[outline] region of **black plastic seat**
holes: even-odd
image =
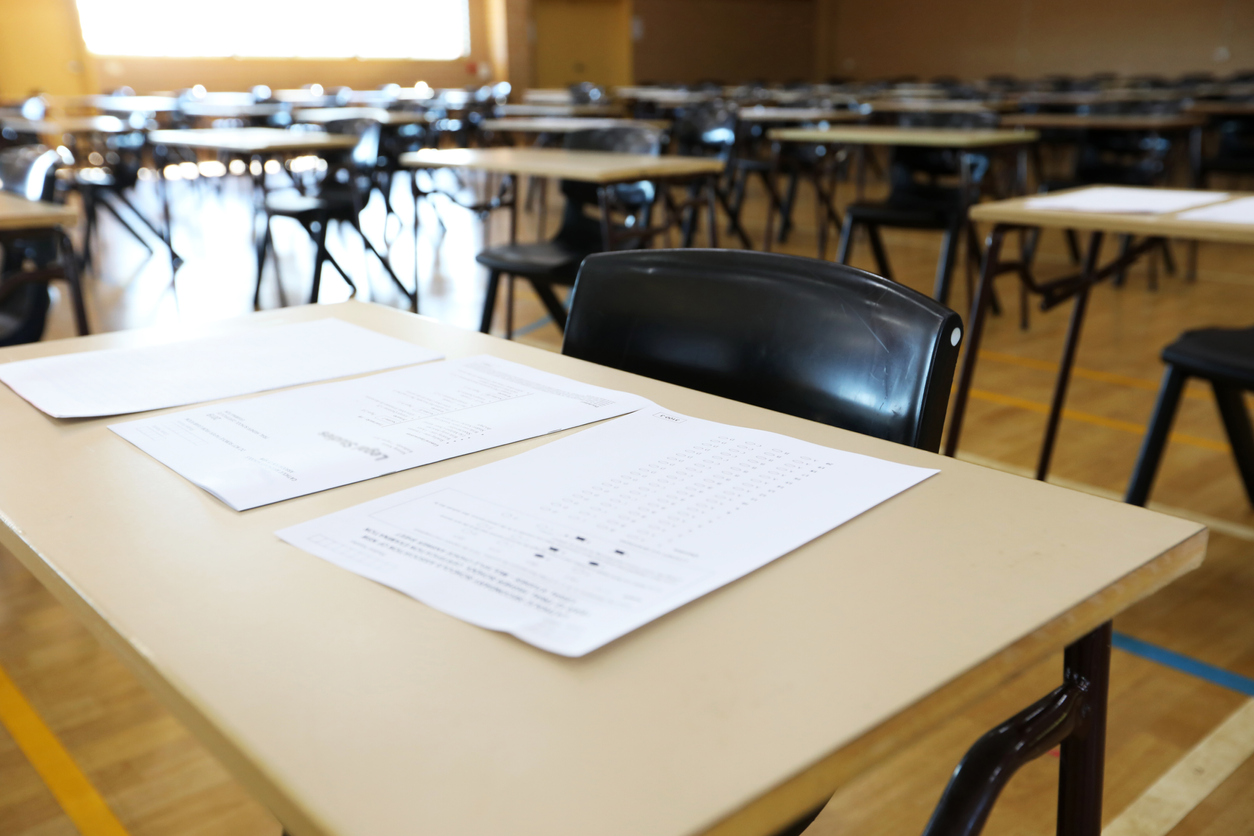
[[[573,284],[581,262],[589,255],[607,249],[601,216],[589,216],[588,209],[600,209],[601,190],[596,184],[562,179],[559,185],[565,199],[561,228],[552,240],[536,243],[513,243],[486,249],[476,256],[476,261],[490,270],[480,327],[483,334],[490,331],[501,279],[524,278],[530,283],[555,323],[563,329],[567,318],[566,308],[553,290],[555,285],[566,286]],[[661,147],[661,131],[632,126],[578,131],[567,134],[563,145],[568,150],[611,151],[658,155]],[[613,185],[605,190],[607,201],[612,200],[621,209],[633,215],[633,228],[646,230],[655,193],[652,183],[642,182]],[[507,311],[507,337],[513,337],[512,305]],[[619,228],[632,244],[629,230]]]
[[[1210,382],[1249,501],[1254,505],[1254,435],[1242,392],[1254,391],[1254,327],[1242,329],[1210,328],[1186,332],[1162,351],[1162,359],[1167,366],[1156,404],[1125,499],[1129,503],[1142,506],[1146,503],[1162,456],[1185,384],[1190,376],[1204,379]]]
[[[376,121],[354,120],[327,126],[357,134],[357,143],[346,156],[329,162],[326,174],[313,193],[287,192],[268,193],[264,199],[265,228],[257,247],[257,279],[253,305],[259,310],[263,270],[272,241],[271,222],[274,217],[288,217],[298,221],[314,241],[317,249],[311,286],[310,303],[318,302],[322,266],[327,263],[331,264],[355,293],[357,288],[347,273],[328,251],[326,244],[327,229],[331,221],[349,224],[356,232],[369,252],[373,254],[393,282],[407,298],[414,313],[418,310],[417,286],[412,292],[399,280],[386,257],[377,250],[362,229],[359,218],[370,192],[376,185],[376,167],[379,155],[381,128]],[[284,299],[281,280],[279,286],[280,298]]]
[[[566,355],[931,451],[938,450],[962,333],[962,321],[956,313],[911,289],[858,269],[803,257],[746,251],[685,249],[610,253],[588,256],[578,274],[562,350]]]
[[[890,280],[893,274],[879,231],[880,227],[931,229],[945,232],[937,267],[934,296],[943,303],[947,302],[960,239],[965,229],[968,237],[969,258],[978,260],[979,244],[966,220],[967,206],[975,198],[989,164],[985,156],[946,149],[893,147],[888,174],[890,190],[887,200],[854,202],[846,208],[836,260],[848,264],[857,227],[866,228],[879,273]],[[992,126],[997,118],[992,114],[976,113],[932,114],[904,114],[899,121],[902,126],[971,128]],[[964,194],[960,185],[947,185],[942,181],[959,176],[963,155],[967,156],[972,194]]]
[[[0,347],[38,341],[42,336],[49,307],[48,283],[53,280],[67,281],[79,335],[88,333],[86,309],[75,255],[69,237],[58,227],[35,229],[19,229],[0,231],[0,247],[3,251],[3,260],[0,264]],[[52,201],[56,195],[57,171],[61,164],[61,155],[42,146],[32,145],[0,150],[0,190],[27,200]]]

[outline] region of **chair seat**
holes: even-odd
[[[559,241],[504,245],[487,249],[475,257],[477,262],[493,271],[525,277],[532,276],[568,282],[573,282],[582,260],[597,250],[578,248]]]
[[[953,221],[953,211],[933,206],[887,203],[868,203],[851,203],[847,209],[847,216],[857,223],[895,227],[927,229],[947,229]]]
[[[1246,388],[1254,389],[1254,328],[1233,329],[1221,328],[1209,328],[1186,332],[1162,351],[1163,362],[1180,367],[1192,375],[1230,382]]]

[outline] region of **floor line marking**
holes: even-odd
[[[1062,418],[1101,427],[1143,436],[1147,430],[1146,426],[1132,422],[1064,408]],[[973,388],[968,392],[971,398],[1004,406],[1009,406],[1045,415],[1049,413],[1050,405],[1019,397]],[[1226,453],[1230,452],[1230,446],[1225,442],[1173,431],[1170,435],[1170,441],[1212,451]]]
[[[1103,829],[1102,836],[1165,836],[1254,754],[1254,700],[1248,700],[1218,726]]]
[[[523,337],[537,330],[553,321],[551,315],[545,315],[539,319],[514,331],[514,338]]]
[[[0,721],[51,792],[64,812],[82,836],[129,836],[125,829],[58,739],[19,690],[2,666],[0,666]]]
[[[1112,639],[1112,646],[1126,652],[1222,687],[1236,691],[1250,697],[1254,697],[1254,680],[1223,668],[1206,663],[1194,658],[1136,638],[1123,633],[1115,632]]]
[[[1073,377],[1124,386],[1157,393],[1162,383],[1157,380],[1151,380],[1076,366],[1072,370]],[[1056,373],[1060,365],[1056,362],[1024,357],[990,350],[981,349],[978,353],[979,359],[1019,366],[1025,368]],[[1184,397],[1199,400],[1210,400],[1206,392],[1191,391],[1186,387]]]
[[[1152,501],[1146,506],[1151,510],[1194,521],[1206,526],[1215,532],[1254,543],[1254,527],[1188,510]],[[1033,478],[1033,471],[993,459],[962,451],[958,451],[957,458],[977,465],[1010,473],[1027,478]],[[1047,481],[1051,484],[1116,501],[1123,501],[1123,494],[1078,481],[1050,475]]]

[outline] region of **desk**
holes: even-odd
[[[484,131],[542,134],[563,134],[586,130],[626,127],[640,127],[654,129],[665,129],[670,123],[662,120],[637,120],[617,118],[549,117],[520,117],[491,118],[481,122],[479,128]]]
[[[942,470],[941,474],[749,575],[581,659],[564,659],[452,618],[290,547],[272,535],[280,528],[539,446],[561,435],[535,439],[237,514],[106,430],[112,419],[52,421],[0,386],[0,471],[26,477],[0,481],[0,542],[92,630],[295,836],[388,836],[413,833],[531,836],[769,834],[949,717],[1200,563],[1206,531],[1188,522],[448,326],[380,306],[348,303],[284,309],[182,330],[181,338],[333,316],[460,357],[484,352],[599,385],[634,391],[682,413],[786,434],[816,443]],[[170,339],[171,332],[133,331],[1,349],[0,361]]]
[[[53,119],[35,120],[5,117],[0,119],[0,123],[6,129],[11,129],[20,133],[59,138],[68,135],[80,135],[102,133],[124,133],[138,129],[115,116],[107,115],[99,116],[69,116]]]
[[[1019,191],[1026,189],[1027,148],[1040,137],[1035,131],[995,129],[935,128],[852,125],[826,128],[786,128],[769,130],[768,137],[777,143],[816,143],[826,145],[857,146],[858,158],[856,179],[857,199],[861,200],[865,186],[865,147],[873,145],[946,148],[964,152],[984,151],[1002,148],[1018,149],[1017,167]],[[835,189],[823,186],[821,177],[815,177],[816,193],[823,209],[823,217],[818,232],[818,254],[821,259],[826,257],[828,227],[833,224],[840,230],[842,220],[834,204]],[[969,153],[959,153],[960,188],[970,204],[978,197],[972,191]],[[939,269],[934,294],[939,301],[946,302],[948,295],[948,283]],[[766,246],[768,250],[773,232],[773,211],[768,211]]]
[[[950,427],[944,450],[947,456],[956,453],[988,303],[996,276],[1015,271],[1026,288],[1042,297],[1042,306],[1048,308],[1073,298],[1072,312],[1035,476],[1042,481],[1047,476],[1090,291],[1094,284],[1125,269],[1159,239],[1169,237],[1198,241],[1254,244],[1254,226],[1249,225],[1181,220],[1174,214],[1138,214],[1094,213],[1048,210],[1029,207],[1026,197],[975,205],[970,211],[971,220],[993,224],[983,270],[969,317],[964,356],[950,412]],[[1045,282],[1038,282],[1022,261],[1004,261],[1001,256],[1005,235],[1014,229],[1049,228],[1090,232],[1090,242],[1080,273]],[[1143,236],[1145,240],[1102,268],[1097,261],[1104,234]],[[1248,195],[1230,193],[1233,199]]]
[[[73,245],[65,230],[76,226],[78,219],[77,211],[73,207],[41,201],[28,200],[6,192],[0,192],[0,244],[19,237],[22,232],[36,232],[52,235],[62,253],[63,265],[61,269],[44,268],[22,276],[22,280],[46,281],[51,278],[62,278],[69,285],[77,329],[80,335],[89,334],[89,329],[83,292]],[[0,275],[0,286],[8,288],[7,276]]]
[[[866,117],[857,110],[839,110],[827,108],[800,108],[753,106],[740,108],[736,112],[737,119],[744,123],[760,124],[773,123],[771,124],[810,122],[846,123],[858,122]]]
[[[341,121],[358,120],[370,120],[386,126],[395,126],[411,124],[426,124],[432,121],[424,111],[393,111],[375,107],[318,107],[298,109],[293,113],[293,121],[298,123],[325,124]]]
[[[502,117],[613,117],[623,114],[621,106],[611,103],[604,104],[578,104],[555,105],[509,104],[496,106],[496,114]]]
[[[174,112],[180,108],[177,98],[170,96],[140,95],[97,95],[59,96],[50,97],[53,107],[65,110],[98,110],[107,113],[142,113],[149,114]]]
[[[179,109],[189,117],[204,119],[237,119],[253,121],[266,119],[291,109],[289,104],[277,102],[248,103],[244,102],[234,103],[225,101],[220,103],[216,102],[183,102]]]
[[[988,102],[975,100],[925,99],[891,99],[872,99],[864,104],[873,113],[893,114],[914,113],[963,113],[970,114],[991,113],[1008,109],[1013,110],[1017,106],[1004,102]]]

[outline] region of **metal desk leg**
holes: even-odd
[[[1104,234],[1100,231],[1091,233],[1089,246],[1085,256],[1081,280],[1083,284],[1076,294],[1050,410],[1035,478],[1042,481],[1046,478],[1054,446],[1081,331],[1094,275],[1097,271],[1097,265]]]
[[[719,247],[718,233],[717,198],[717,175],[709,175],[706,179],[705,189],[708,219],[708,244],[710,248],[715,249]]]
[[[1088,691],[1081,714],[1081,725],[1061,744],[1057,832],[1062,836],[1100,836],[1112,630],[1111,621],[1106,623],[1068,647],[1063,658],[1067,684],[1087,685]]]

